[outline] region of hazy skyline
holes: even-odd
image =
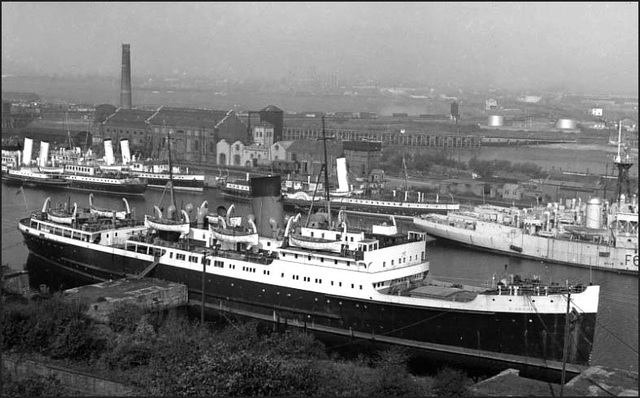
[[[511,89],[545,90],[551,87],[588,92],[618,92],[638,94],[638,3],[262,3],[32,3],[2,2],[2,73],[120,76],[121,43],[130,43],[133,79],[151,75],[185,74],[234,79],[279,79],[308,74],[314,69],[320,74],[337,73],[341,81],[367,79],[398,85],[421,82],[427,85],[477,85]]]

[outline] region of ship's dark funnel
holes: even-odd
[[[120,106],[124,109],[131,109],[132,102],[131,81],[130,47],[130,44],[122,44],[122,58],[121,81]]]
[[[255,220],[259,235],[263,237],[274,238],[277,236],[278,230],[282,231],[284,222],[283,213],[284,214],[281,193],[281,180],[280,176],[274,176],[270,177],[257,177],[251,179],[252,211],[255,216]]]

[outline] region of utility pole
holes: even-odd
[[[567,294],[567,306],[565,324],[564,338],[563,351],[563,362],[561,375],[560,396],[561,398],[563,395],[563,391],[565,382],[566,364],[568,352],[567,345],[568,345],[569,329],[569,322],[570,300],[570,291]]]
[[[202,273],[201,290],[201,326],[204,327],[205,322],[204,324],[205,316],[204,318],[205,310],[205,288],[206,270],[207,252],[205,249],[204,254],[202,261],[203,263]]]

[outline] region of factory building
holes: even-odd
[[[238,117],[234,111],[228,111],[166,107],[162,106],[146,121],[149,126],[152,137],[152,147],[162,143],[168,133],[172,136],[172,155],[176,160],[197,163],[216,164],[216,143],[221,140],[234,141],[244,138],[247,127]]]
[[[172,158],[179,162],[183,161],[198,164],[216,164],[216,142],[222,139],[235,141],[244,137],[246,126],[233,111],[227,111],[166,107],[162,106],[154,111],[147,110],[129,109],[119,108],[101,124],[101,136],[105,139],[110,138],[116,142],[125,138],[129,139],[132,151],[138,152],[147,157],[166,157],[165,149],[167,136],[171,133],[172,141]]]
[[[109,139],[117,143],[121,139],[128,139],[130,144],[131,151],[143,153],[146,156],[151,155],[147,149],[150,140],[149,127],[145,121],[155,112],[147,110],[128,109],[118,108],[112,115],[108,116],[100,125],[100,135],[103,141]]]
[[[298,173],[306,175],[319,176],[324,161],[324,143],[321,141],[295,141],[287,148],[287,161],[292,162],[297,162],[299,165]],[[334,166],[337,158],[341,156],[343,151],[343,144],[334,142],[326,142],[328,167],[328,175],[335,174]]]
[[[439,134],[434,133],[412,132],[408,132],[401,134],[395,131],[363,131],[348,129],[326,129],[327,136],[333,136],[340,141],[360,141],[364,140],[379,141],[384,145],[400,145],[416,147],[437,147],[441,148],[450,147],[480,148],[482,141],[482,137],[477,135]],[[293,127],[286,127],[284,131],[284,140],[310,140],[317,139],[322,137],[322,130],[317,128]]]

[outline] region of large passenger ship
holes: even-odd
[[[280,189],[280,176],[251,179],[252,215],[236,216],[232,209],[210,215],[206,201],[192,214],[169,207],[167,215],[156,208],[155,216],[146,216],[144,221],[106,217],[75,207],[70,224],[57,222],[46,208],[20,221],[18,227],[30,251],[65,268],[101,279],[147,275],[188,285],[190,300],[202,300],[212,308],[275,323],[325,332],[393,342],[453,354],[528,360],[536,359],[541,363],[563,360],[563,349],[569,363],[588,364],[592,348],[599,300],[599,285],[563,285],[543,286],[537,280],[519,281],[506,279],[497,285],[480,288],[438,283],[430,279],[425,233],[412,231],[401,233],[392,216],[384,216],[386,222],[363,230],[353,229],[344,213],[333,223],[330,213],[313,215],[303,224],[300,217],[291,217],[285,222]]]

